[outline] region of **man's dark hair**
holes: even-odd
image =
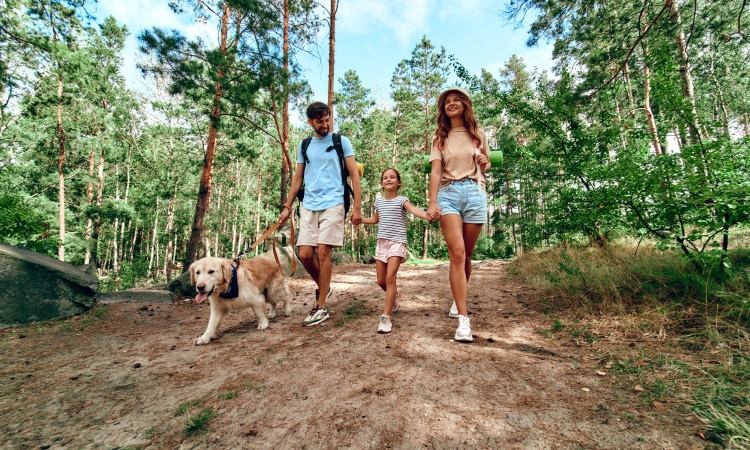
[[[330,115],[330,110],[327,104],[320,102],[313,102],[307,107],[306,114],[308,119],[318,119],[326,115]]]

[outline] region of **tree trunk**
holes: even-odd
[[[101,216],[98,212],[94,220],[91,241],[91,263],[94,268],[99,268],[98,251],[99,235],[101,227]],[[97,173],[97,189],[96,204],[97,208],[101,209],[103,202],[104,169],[104,150],[100,151]]]
[[[689,55],[687,49],[687,40],[682,25],[679,11],[679,7],[676,0],[668,0],[670,7],[670,15],[678,30],[676,38],[676,43],[679,60],[680,74],[682,85],[683,95],[690,105],[691,109],[691,113],[689,117],[688,130],[691,144],[695,144],[699,142],[700,138],[700,127],[697,118],[697,112],[692,75],[692,70],[689,61]]]
[[[282,150],[281,176],[280,183],[280,205],[287,203],[287,187],[290,182],[294,168],[294,165],[289,154],[289,99],[288,90],[285,93],[282,108],[282,125],[279,133],[279,137]],[[283,65],[285,74],[289,72],[289,20],[290,14],[289,1],[285,0],[284,4],[283,47],[284,60]],[[275,112],[275,102],[274,104],[274,113]]]
[[[185,272],[196,259],[197,250],[200,243],[203,230],[203,221],[209,205],[212,180],[212,171],[218,131],[217,127],[221,114],[221,102],[223,94],[222,87],[222,80],[224,76],[224,69],[220,67],[217,74],[217,81],[215,85],[214,96],[209,122],[209,129],[205,155],[201,174],[200,183],[193,224],[191,233],[188,243],[183,268]],[[221,24],[220,50],[222,55],[226,56],[229,15],[229,2],[225,3]]]
[[[330,5],[330,22],[329,45],[329,59],[328,82],[328,95],[327,100],[329,108],[331,111],[331,128],[334,124],[334,98],[335,56],[335,30],[336,16],[338,4],[338,0],[331,0]]]
[[[113,248],[112,264],[114,275],[114,285],[115,291],[119,291],[119,244],[118,246],[119,217],[116,216],[114,220],[112,236],[112,250]],[[116,205],[119,201],[119,163],[114,165],[116,169],[115,176],[115,195]]]
[[[156,278],[155,259],[157,243],[158,229],[158,217],[159,199],[157,195],[156,199],[156,203],[154,211],[154,224],[152,230],[151,248],[149,257],[148,272],[154,280]]]
[[[177,200],[177,187],[175,186],[173,193],[168,202],[165,231],[164,235],[168,237],[172,236],[175,212],[175,208]],[[167,282],[171,282],[171,279],[173,267],[173,243],[172,239],[168,239],[164,258],[164,272]]]
[[[651,108],[650,99],[650,72],[649,67],[644,61],[643,73],[644,71],[644,102],[643,106],[646,116],[652,140],[652,145],[655,155],[662,155],[662,149],[659,138],[654,115]]]
[[[58,207],[59,235],[58,258],[61,262],[65,260],[65,234],[66,230],[65,215],[65,177],[64,173],[65,151],[65,134],[62,123],[62,104],[63,82],[62,75],[58,75],[57,102],[56,124],[59,149],[57,171],[58,169]]]
[[[94,148],[92,147],[89,153],[89,180],[87,184],[87,204],[91,207],[93,204],[93,189],[94,185],[92,180],[94,176],[95,158]],[[90,216],[86,220],[85,234],[85,247],[84,264],[88,265],[91,258],[91,242],[93,222]]]
[[[255,237],[261,237],[260,226],[260,216],[262,195],[262,191],[263,171],[262,166],[259,165],[258,169],[257,192],[256,202],[257,208],[255,228]],[[256,256],[260,253],[257,245],[254,250]]]

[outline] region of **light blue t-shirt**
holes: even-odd
[[[333,145],[332,133],[322,138],[313,137],[307,149],[307,155],[309,162],[306,163],[302,155],[300,142],[297,151],[297,163],[306,164],[304,172],[304,194],[303,207],[311,211],[322,211],[343,203],[344,188],[342,182],[341,169],[336,151]],[[341,142],[345,158],[354,155],[352,145],[348,138],[341,136]]]

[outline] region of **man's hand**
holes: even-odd
[[[350,215],[350,219],[353,225],[360,225],[362,222],[362,218],[361,207],[353,207]]]
[[[280,214],[279,213],[278,222],[283,225],[288,220],[291,215],[291,208],[288,206],[284,205]]]

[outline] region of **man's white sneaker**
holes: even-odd
[[[450,318],[458,318],[459,316],[458,310],[455,302],[454,300],[448,314]]]
[[[459,324],[454,337],[455,341],[466,342],[473,342],[473,337],[471,331],[470,324],[470,320],[467,316],[459,315],[458,314]]]

